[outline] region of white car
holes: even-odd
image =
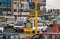
[[[4,30],[4,26],[0,26],[0,31],[3,32]]]
[[[40,30],[41,32],[46,30],[47,28],[48,27],[46,23],[44,23],[44,21],[40,18],[38,18],[38,27],[37,27],[39,32]],[[34,21],[35,23],[34,19],[35,21],[35,17],[32,22],[33,23],[32,27],[33,25],[32,30],[35,31],[35,26]]]
[[[39,31],[45,31],[47,29],[47,25],[43,24],[45,23],[40,22],[39,24],[38,22],[38,28],[37,26],[38,30]],[[35,31],[35,27],[36,26],[32,27],[33,31]]]
[[[14,25],[14,29],[15,28],[23,29],[24,27],[24,23],[26,19],[26,17],[17,17],[16,22]]]

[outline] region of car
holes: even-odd
[[[4,27],[0,26],[0,32],[3,32],[4,31]]]
[[[46,31],[46,30],[48,26],[46,23],[43,22],[45,21],[40,18],[38,18],[38,28],[37,26],[38,30],[38,31],[43,32],[41,31]],[[35,17],[32,22],[32,30],[35,31]]]
[[[16,24],[13,24],[16,31],[21,32],[19,31],[23,31],[24,25],[24,23],[26,19],[26,17],[17,17],[17,19],[15,23]]]
[[[37,26],[38,30],[38,31],[42,32],[40,31],[46,31],[46,30],[48,26],[46,25],[42,22],[38,23],[38,28]],[[35,27],[32,27],[33,31],[35,31]]]
[[[0,39],[21,39],[18,33],[0,33]]]
[[[4,25],[0,25],[0,32],[3,32],[4,30]]]

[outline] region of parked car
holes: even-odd
[[[0,25],[0,32],[3,32],[4,30],[4,25]]]
[[[24,23],[26,19],[26,17],[17,17],[17,19],[14,25],[15,30],[21,32],[19,31],[23,31],[24,25]]]
[[[4,27],[2,26],[0,26],[0,32],[3,32],[4,31]]]

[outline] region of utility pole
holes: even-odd
[[[37,0],[35,0],[35,34],[39,33],[38,32],[38,27],[37,29],[38,25],[38,12],[37,3],[38,5]]]

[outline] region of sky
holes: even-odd
[[[46,9],[60,9],[60,0],[46,0]]]

